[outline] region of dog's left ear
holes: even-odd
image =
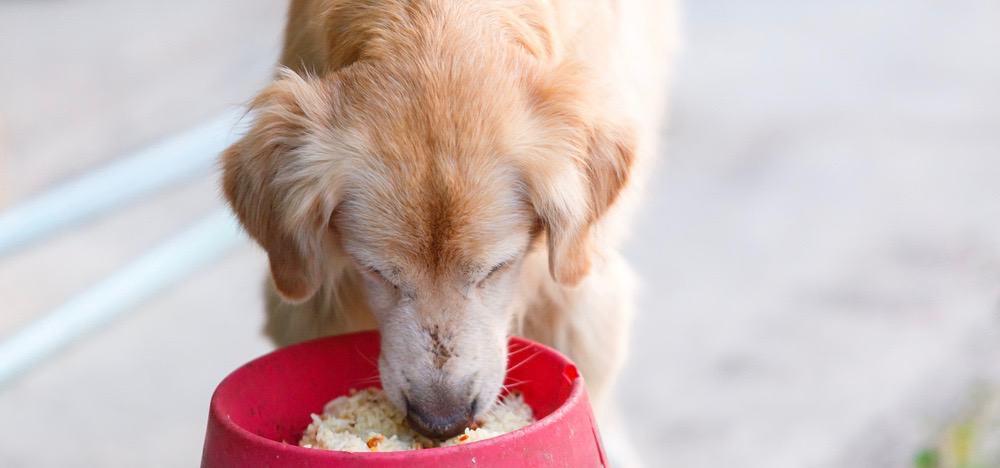
[[[568,62],[549,72],[540,80],[533,96],[536,111],[544,129],[534,152],[521,159],[531,201],[546,230],[550,273],[555,280],[566,285],[576,285],[589,273],[591,265],[591,237],[594,224],[605,214],[618,198],[628,181],[635,158],[636,134],[631,126],[603,111],[590,90],[584,69]]]

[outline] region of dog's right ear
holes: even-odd
[[[338,197],[335,177],[326,173],[329,168],[309,156],[307,149],[308,139],[330,126],[333,88],[328,79],[304,78],[288,70],[282,70],[275,81],[259,94],[251,103],[252,126],[247,134],[222,153],[223,193],[245,229],[267,251],[272,276],[278,292],[285,299],[292,302],[302,302],[312,297],[321,285],[326,252],[332,236],[328,223]]]

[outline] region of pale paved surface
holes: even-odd
[[[705,0],[688,5],[688,48],[678,68],[667,157],[659,165],[628,251],[645,281],[631,367],[622,386],[624,405],[652,466],[713,467],[902,466],[959,403],[980,369],[996,364],[997,306],[1000,288],[1000,5],[991,0],[898,0],[829,2]],[[266,79],[277,48],[282,6],[273,1],[178,1],[151,10],[135,1],[4,2],[0,8],[0,136],[0,154],[6,154],[0,195],[14,201],[155,138],[186,127],[245,99]],[[264,256],[248,247],[145,304],[134,314],[0,392],[0,466],[193,466],[197,463],[210,389],[229,369],[268,348],[256,333],[261,323],[258,289]],[[210,211],[219,199],[208,176],[0,262],[0,334],[9,332]],[[74,37],[66,48],[47,35]]]

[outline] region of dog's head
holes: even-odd
[[[223,154],[225,195],[248,232],[267,250],[275,286],[286,301],[308,300],[340,264],[356,268],[365,279],[365,293],[382,335],[381,379],[388,396],[424,434],[451,436],[494,403],[503,383],[506,366],[506,340],[512,319],[510,303],[521,292],[518,272],[523,258],[536,245],[547,249],[551,277],[570,286],[586,275],[590,266],[589,227],[613,201],[627,179],[632,157],[631,132],[597,115],[578,68],[568,65],[547,70],[489,71],[473,66],[433,69],[359,62],[323,77],[304,77],[287,70],[255,99],[253,129]]]

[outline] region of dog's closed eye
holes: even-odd
[[[367,272],[372,276],[376,277],[377,279],[386,284],[391,286],[396,289],[399,289],[399,286],[393,281],[384,273],[380,270],[374,267],[366,267]]]
[[[508,260],[499,263],[493,266],[478,284],[481,287],[485,285],[488,280],[492,278],[495,274],[507,268],[513,261]]]

